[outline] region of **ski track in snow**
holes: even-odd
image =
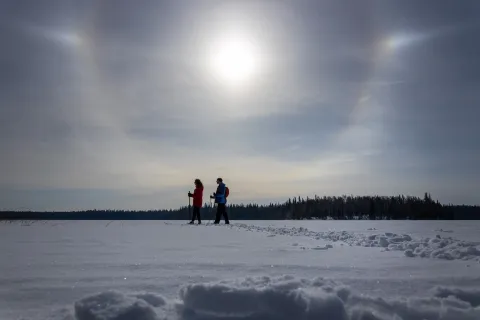
[[[261,276],[255,277],[204,283],[189,284],[182,287],[177,300],[170,300],[158,294],[149,292],[139,293],[124,293],[112,290],[91,295],[79,300],[71,307],[56,311],[49,319],[80,320],[157,320],[161,319],[194,320],[218,319],[271,320],[312,319],[353,320],[468,320],[480,319],[480,289],[462,289],[436,286],[425,297],[393,298],[387,299],[360,294],[345,286],[332,280],[320,278],[310,280],[286,276],[275,277]]]
[[[322,240],[354,246],[383,248],[384,251],[403,251],[406,257],[412,257],[433,258],[449,260],[472,260],[480,262],[480,242],[473,242],[460,240],[449,237],[444,237],[437,235],[433,238],[426,237],[426,238],[415,239],[406,233],[401,235],[389,232],[374,234],[365,234],[342,231],[329,231],[323,232],[311,231],[303,227],[283,227],[259,226],[240,223],[230,225],[233,227],[250,231],[267,233],[271,236],[281,235],[284,236],[300,236],[313,238],[317,240]],[[334,247],[330,244],[323,247],[315,247],[311,249],[324,250]]]

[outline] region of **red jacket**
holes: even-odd
[[[203,203],[203,187],[196,187],[193,194],[193,206],[198,207],[202,207]]]

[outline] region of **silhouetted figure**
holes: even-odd
[[[217,203],[217,209],[216,218],[214,222],[214,224],[219,224],[222,214],[225,220],[225,224],[229,224],[229,220],[228,215],[226,211],[226,187],[224,183],[222,178],[218,178],[216,182],[217,182],[218,186],[216,192],[211,196],[210,197],[211,199],[215,199],[215,203]]]
[[[193,224],[196,218],[198,218],[198,223],[201,224],[201,220],[200,211],[202,206],[203,200],[203,190],[204,188],[202,183],[200,179],[195,179],[194,183],[195,185],[195,189],[193,194],[189,192],[188,196],[193,198],[193,212],[192,219],[190,223],[191,224]]]

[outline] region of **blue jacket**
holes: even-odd
[[[226,203],[226,199],[225,194],[226,187],[224,183],[223,182],[218,185],[215,195],[215,202],[218,203]]]

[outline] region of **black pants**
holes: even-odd
[[[194,206],[193,209],[193,214],[191,222],[192,220],[192,222],[197,218],[198,218],[198,222],[201,223],[200,211],[200,207],[198,207]]]
[[[217,209],[216,218],[214,222],[216,224],[218,224],[220,221],[222,214],[223,216],[226,224],[229,224],[229,220],[228,215],[226,209],[226,205],[223,203],[218,203],[217,205]]]

